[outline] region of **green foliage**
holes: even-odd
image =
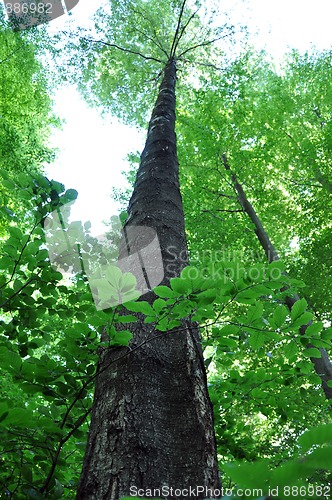
[[[81,33],[68,39],[69,57],[79,53],[80,57],[69,63],[62,71],[77,84],[80,91],[89,103],[100,108],[102,113],[109,112],[125,122],[145,127],[157,94],[158,85],[165,65],[171,56],[175,56],[181,68],[183,78],[191,86],[191,75],[187,63],[192,60],[204,64],[206,60],[214,52],[210,41],[224,38],[232,33],[231,27],[225,25],[215,27],[204,18],[204,4],[195,0],[191,5],[185,4],[182,12],[182,0],[161,0],[157,3],[153,0],[133,0],[113,1],[99,10],[94,18],[97,37],[87,36]],[[70,72],[74,64],[76,71]],[[182,17],[178,27],[180,12]]]
[[[0,77],[1,85],[0,108],[1,123],[0,132],[0,142],[1,160],[0,167],[16,174],[33,170],[40,169],[45,161],[49,162],[55,156],[48,146],[51,127],[57,123],[51,112],[51,100],[47,92],[47,73],[37,58],[35,45],[27,40],[23,34],[13,33],[11,29],[5,26],[4,21],[0,17]],[[11,189],[10,181],[7,181],[6,189]]]
[[[312,498],[328,497],[330,493],[330,486],[323,486],[313,478],[313,473],[317,470],[332,471],[332,448],[330,445],[332,438],[332,431],[331,424],[326,424],[315,427],[303,433],[298,440],[298,449],[292,458],[286,461],[280,466],[276,467],[272,467],[268,460],[263,460],[253,463],[231,463],[226,465],[225,468],[232,480],[237,486],[234,494],[229,498],[238,498],[236,491],[239,488],[248,492],[247,498],[257,498],[257,496],[249,493],[261,490],[261,496],[269,496],[273,491],[274,495],[282,500],[292,497]],[[317,445],[323,446],[317,449]]]
[[[38,59],[36,43],[31,42],[24,33],[15,33],[5,24],[2,12],[0,12],[0,83],[1,87],[0,102],[0,167],[1,171],[0,196],[0,238],[3,234],[4,229],[9,223],[8,216],[20,215],[23,222],[26,210],[26,203],[32,194],[26,190],[28,180],[25,173],[34,172],[40,172],[44,164],[53,160],[55,153],[48,145],[52,127],[59,124],[52,112],[52,101],[48,94],[47,72]],[[18,189],[15,183],[15,179],[21,181]],[[18,196],[17,189],[25,190]]]
[[[211,253],[241,253],[245,262],[261,259],[262,251],[249,219],[243,215],[231,185],[231,175],[226,172],[220,156],[225,152],[231,170],[242,184],[259,217],[280,255],[285,257],[287,268],[293,276],[307,283],[303,293],[314,310],[323,318],[328,320],[331,301],[329,279],[331,265],[330,226],[325,214],[331,209],[330,182],[326,161],[330,147],[330,52],[300,56],[296,53],[290,54],[283,68],[277,72],[265,54],[247,52],[221,71],[202,75],[199,88],[185,92],[185,98],[178,108],[178,133],[183,195],[187,217],[188,234],[194,258],[208,258],[207,250]],[[195,150],[195,162],[191,157]]]
[[[0,353],[2,385],[0,400],[1,471],[0,475],[2,494],[15,494],[19,498],[41,498],[45,492],[53,498],[71,497],[79,475],[85,445],[87,422],[91,407],[101,330],[105,327],[109,340],[103,346],[127,346],[132,334],[123,328],[135,318],[118,314],[96,310],[85,277],[78,275],[71,281],[65,280],[62,274],[52,268],[49,260],[42,223],[45,217],[58,206],[72,200],[78,194],[72,190],[65,191],[63,184],[48,180],[39,174],[32,176],[26,174],[24,178],[19,177],[11,182],[26,204],[26,193],[30,194],[30,208],[23,225],[19,218],[8,215],[9,223],[7,235],[1,242],[0,277],[0,304],[1,316]],[[115,329],[115,325],[124,325],[121,329]],[[52,468],[52,464],[56,466],[56,472]]]

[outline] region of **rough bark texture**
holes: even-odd
[[[255,226],[255,231],[257,236],[266,255],[268,262],[271,263],[272,261],[279,260],[279,256],[275,248],[269,238],[259,218],[252,205],[247,198],[242,185],[238,182],[235,174],[232,174],[232,182],[238,196],[238,200],[243,209],[248,215]],[[325,395],[328,400],[332,400],[332,388],[328,387],[327,382],[332,380],[332,365],[326,350],[323,348],[319,348],[321,354],[321,358],[310,358],[314,366],[316,372],[320,377],[322,381],[322,385]],[[290,311],[292,307],[300,298],[297,294],[285,298],[285,303]],[[226,170],[230,171],[226,156],[222,154],[222,159]],[[300,333],[304,335],[308,326],[312,323],[311,322],[307,325],[303,325],[300,329]],[[314,347],[314,346],[308,343],[307,348]]]
[[[176,64],[173,58],[165,68],[165,74],[159,90],[159,94],[153,110],[149,125],[146,143],[141,156],[141,161],[135,182],[133,194],[129,202],[128,210],[129,216],[126,224],[152,227],[157,231],[163,259],[165,274],[164,283],[168,283],[170,278],[179,275],[181,271],[188,263],[188,259],[184,223],[184,217],[179,184],[175,128],[175,98]]]
[[[207,390],[207,384],[200,343],[199,333],[195,325],[185,322],[182,328],[161,334],[113,364],[107,369],[108,364],[117,359],[125,352],[124,348],[105,350],[100,356],[99,369],[104,370],[97,378],[90,430],[82,474],[76,499],[87,500],[114,500],[137,493],[147,496],[177,498],[197,498],[212,497],[215,489],[220,488],[213,423],[213,412]],[[142,155],[133,194],[129,204],[129,217],[127,224],[154,227],[158,233],[165,269],[164,283],[168,283],[170,278],[177,275],[187,263],[187,253],[182,204],[179,186],[175,130],[175,92],[176,70],[175,60],[171,59],[168,63],[151,119],[145,148]],[[151,334],[151,325],[146,325],[139,319],[133,328],[134,338],[130,348],[134,349]]]

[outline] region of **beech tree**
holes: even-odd
[[[238,201],[244,211],[248,216],[254,225],[256,234],[265,253],[268,262],[273,262],[279,260],[279,256],[275,248],[265,230],[259,218],[252,205],[249,201],[242,186],[238,181],[236,175],[232,172],[231,179],[232,177],[233,186],[238,196]],[[320,356],[312,357],[311,360],[317,374],[322,380],[322,385],[325,395],[328,400],[332,399],[332,366],[329,357],[325,348],[319,346]],[[302,299],[296,294],[293,296],[285,296],[285,305],[292,311],[293,306]],[[224,153],[222,156],[222,160],[226,170],[230,172],[230,167],[227,161],[227,157]],[[301,334],[305,335],[307,329],[311,324],[310,322],[306,325],[302,325],[300,329]],[[314,344],[308,344],[308,348],[310,349],[314,348]]]
[[[134,335],[130,345],[130,353],[125,357],[126,349],[113,348],[105,351],[100,358],[87,449],[77,498],[105,498],[116,499],[135,491],[161,491],[162,486],[187,491],[191,485],[200,485],[209,490],[220,490],[220,483],[215,444],[211,403],[208,396],[206,376],[200,338],[197,325],[188,319],[178,326],[156,336],[154,327],[139,319],[132,330]],[[146,145],[142,155],[141,163],[128,211],[128,224],[155,228],[159,237],[164,267],[164,284],[168,285],[188,263],[182,203],[179,189],[175,131],[175,101],[176,55],[171,53],[150,123]],[[154,307],[153,312],[158,306],[158,298],[152,296],[150,302]],[[153,263],[148,262],[146,267],[151,268]],[[145,346],[137,349],[143,342]]]
[[[173,490],[184,491],[179,497],[186,496],[192,485],[199,485],[204,489],[197,494],[196,489],[190,496],[205,497],[208,492],[221,491],[214,434],[212,406],[208,396],[206,375],[199,331],[196,324],[189,317],[170,330],[155,336],[155,325],[145,324],[140,317],[131,330],[133,334],[129,352],[115,348],[106,350],[100,357],[88,442],[77,498],[102,498],[117,499],[136,491],[161,491],[163,486],[170,489],[169,497],[174,497]],[[149,40],[162,59],[140,53],[131,39],[129,47],[120,47],[117,40],[104,42],[103,59],[107,61],[110,47],[160,64],[163,77],[149,124],[147,139],[129,206],[126,226],[147,226],[155,229],[159,238],[164,269],[163,285],[169,285],[188,264],[184,219],[178,176],[178,166],[175,127],[175,86],[177,75],[177,65],[185,55],[196,48],[212,44],[214,39],[202,40],[194,46],[188,44],[188,31],[196,13],[186,10],[186,2],[167,6],[166,42],[156,35],[158,28],[145,5],[125,3],[121,5],[121,15],[125,14],[131,27],[123,26],[123,38],[126,27],[130,35]],[[160,306],[160,300],[152,292],[148,299],[154,313]],[[150,37],[138,28],[142,19],[149,27]],[[168,47],[166,43],[170,36],[168,31],[174,26],[173,38]],[[112,23],[118,13],[116,9],[112,13]],[[147,262],[148,269],[156,264]],[[143,342],[145,347],[138,348]]]

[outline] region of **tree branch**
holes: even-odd
[[[177,26],[173,40],[169,57],[170,59],[175,56],[175,48],[177,44],[177,39],[180,28],[182,18],[186,2],[186,0],[183,0],[178,20]]]
[[[185,32],[186,29],[199,10],[198,8],[189,18],[188,20],[182,28],[181,31],[180,35],[178,37],[174,47],[174,54],[175,54],[178,47],[180,41]]]
[[[227,33],[226,35],[222,35],[211,40],[208,40],[204,42],[200,43],[190,47],[181,53],[180,54],[178,57],[178,59],[179,59],[190,51],[197,49],[197,48],[207,46],[212,44],[218,41],[227,37],[228,35]]]
[[[144,32],[137,28],[135,28],[135,31],[142,35],[147,40],[151,42],[168,57],[168,55],[166,51],[164,50],[162,46],[160,46],[158,42],[152,37],[151,37]]]
[[[155,39],[155,40],[148,38],[149,39],[163,52],[167,59],[168,59],[168,55],[166,51],[163,47],[157,35],[156,28],[153,22],[139,10],[137,9],[131,8],[132,12],[142,17],[143,20],[147,21],[150,25],[152,29]]]
[[[32,278],[31,278],[24,284],[13,294],[9,297],[1,304],[0,305],[0,309],[1,309],[9,303],[15,296],[19,295],[21,291],[29,285],[29,284],[37,279],[38,278],[34,277]],[[38,277],[39,279],[39,276]]]
[[[91,406],[85,413],[85,414],[78,419],[75,424],[73,428],[68,433],[65,437],[60,439],[59,443],[57,448],[53,459],[51,468],[46,479],[44,484],[40,489],[40,493],[44,493],[47,489],[51,481],[57,465],[60,454],[62,450],[63,446],[70,438],[74,433],[82,424],[90,413],[92,408]]]
[[[84,37],[82,37],[81,40],[84,40],[91,43],[99,43],[103,45],[111,47],[111,48],[115,48],[121,51],[139,56],[146,60],[152,60],[161,64],[164,64],[164,61],[161,60],[151,56],[147,56],[138,51],[136,51],[123,47],[120,46],[116,44],[107,42],[101,40],[97,40],[91,39]]]

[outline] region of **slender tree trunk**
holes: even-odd
[[[100,355],[99,370],[105,370],[97,377],[89,436],[77,498],[83,500],[116,500],[124,496],[133,495],[176,498],[180,499],[212,497],[220,487],[213,422],[213,412],[208,393],[199,334],[196,326],[185,320],[183,327],[161,334],[134,351],[136,346],[149,336],[152,327],[138,320],[133,329],[132,352],[116,361],[126,349],[107,349]],[[142,154],[133,194],[129,204],[129,216],[127,224],[152,227],[157,231],[163,258],[166,284],[187,265],[187,253],[182,202],[179,188],[175,128],[175,99],[176,61],[172,58],[167,64],[149,126],[145,149]],[[153,294],[149,293],[149,300],[153,301]]]
[[[242,186],[238,181],[236,175],[233,173],[231,177],[234,188],[236,191],[238,196],[238,200],[243,209],[248,215],[255,226],[255,232],[267,257],[268,262],[271,263],[272,261],[279,260],[279,256],[268,236],[259,218],[252,205],[249,201]],[[322,385],[325,395],[328,400],[332,400],[332,389],[327,384],[327,382],[332,380],[332,365],[328,356],[327,351],[323,348],[318,348],[321,354],[321,358],[310,358],[314,366],[316,372],[320,377],[322,381]],[[288,296],[284,299],[286,305],[290,311],[292,307],[300,298],[296,293],[292,296]],[[231,171],[227,161],[226,155],[222,155],[223,164],[226,170]],[[307,328],[311,323],[304,325],[300,328],[300,333],[304,335]],[[315,347],[309,343],[307,347]]]

